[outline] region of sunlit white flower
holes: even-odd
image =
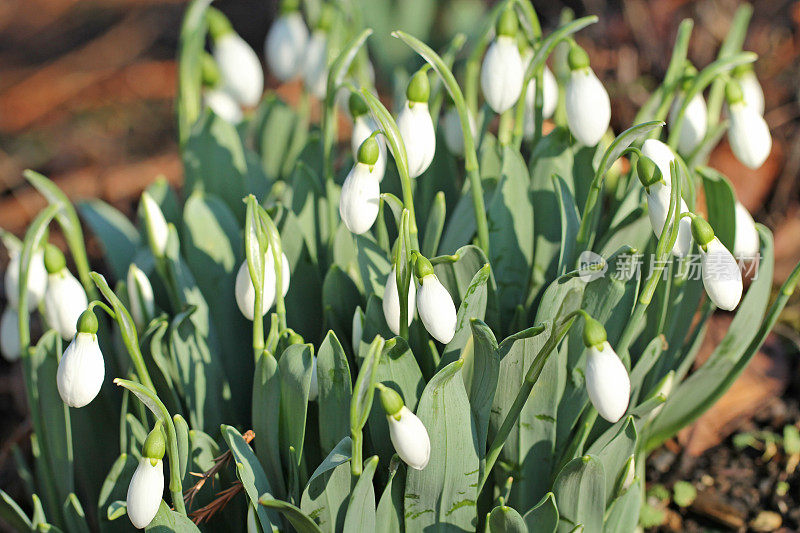
[[[702,94],[698,93],[690,100],[685,112],[683,120],[678,137],[678,151],[683,154],[690,154],[703,140],[707,132],[707,109],[705,101]],[[669,120],[671,125],[675,127],[680,108],[683,104],[683,97],[676,98],[670,111]]]
[[[56,272],[49,274],[47,288],[44,299],[44,315],[47,325],[58,332],[61,337],[66,340],[72,339],[76,333],[76,326],[78,319],[87,308],[88,300],[85,291],[80,283],[65,267]]]
[[[163,463],[161,459],[152,459],[148,457],[142,457],[131,479],[127,494],[127,514],[134,527],[142,529],[149,525],[157,513],[161,502],[164,489]]]
[[[723,310],[731,311],[737,307],[741,298],[743,290],[741,271],[738,264],[733,256],[716,236],[706,244],[705,249],[701,246],[702,276],[705,290],[712,302],[719,308]]]
[[[214,39],[213,48],[213,56],[217,64],[225,90],[243,106],[251,107],[257,105],[263,93],[263,71],[259,60],[254,50],[237,34],[231,30]]]
[[[434,157],[436,144],[434,127],[427,102],[421,102],[405,101],[397,119],[398,129],[405,146],[408,160],[409,173],[412,178],[419,176],[428,168]]]
[[[460,117],[456,108],[452,105],[446,112],[443,117],[442,122],[443,131],[445,143],[449,151],[455,155],[463,156],[465,148],[463,132],[461,125]],[[477,127],[471,113],[468,112],[468,120],[473,139],[477,137]]]
[[[428,274],[421,278],[419,287],[417,291],[417,309],[421,320],[427,331],[441,343],[446,344],[450,342],[454,336],[457,319],[457,313],[451,295],[434,274]]]
[[[602,418],[612,423],[617,422],[626,412],[630,396],[630,379],[625,367],[609,343],[606,341],[598,346],[589,346],[585,373],[586,387],[591,402]]]
[[[374,223],[378,215],[380,200],[380,178],[375,168],[375,164],[380,158],[379,145],[375,137],[368,137],[362,144],[358,151],[357,161],[347,176],[343,184],[339,201],[339,210],[340,216],[347,228],[354,234],[361,234],[369,230]]]
[[[664,180],[669,186],[673,186],[671,176],[670,165],[672,161],[676,160],[676,155],[668,145],[657,139],[648,139],[643,142],[641,149],[642,154],[651,159],[658,167]]]
[[[547,119],[551,117],[555,111],[558,101],[558,84],[551,70],[545,65],[543,72],[543,100],[542,115],[543,119]],[[535,118],[535,105],[536,79],[534,78],[529,82],[526,94],[526,101],[524,121],[524,137],[528,139],[532,138],[536,127]]]
[[[280,16],[275,20],[268,33],[265,43],[265,57],[271,71],[282,82],[288,81],[298,75],[302,65],[308,39],[308,29],[299,11],[291,11]]]
[[[571,71],[566,87],[565,104],[569,128],[573,136],[582,144],[588,146],[593,146],[597,144],[608,129],[610,121],[610,100],[606,90],[589,65],[589,58],[585,51],[575,44],[569,52],[569,63]]]
[[[669,213],[671,191],[670,187],[662,183],[657,183],[650,186],[646,192],[646,196],[648,205],[648,213],[653,231],[657,239],[660,238]],[[677,237],[671,253],[677,257],[685,257],[691,249],[691,222],[688,217],[684,217],[679,221]],[[682,214],[690,211],[682,198],[680,208]]]
[[[105,374],[104,359],[97,338],[96,333],[78,332],[63,354],[57,372],[57,386],[61,397],[66,405],[77,408],[85,406],[96,397],[102,386]]]
[[[754,72],[751,68],[747,68],[745,72],[741,74],[738,80],[742,90],[743,98],[747,105],[757,111],[760,115],[764,115],[765,105],[765,100],[763,90]]]
[[[204,91],[203,98],[206,105],[219,117],[227,122],[235,125],[239,123],[243,117],[242,109],[236,99],[224,90],[217,88],[209,88]]]
[[[387,415],[391,441],[398,455],[409,467],[422,471],[429,462],[431,449],[429,435],[422,421],[404,405],[396,415]]]
[[[136,327],[141,330],[148,324],[150,320],[155,314],[155,306],[153,289],[148,278],[142,270],[132,263],[129,268],[126,281],[128,297],[130,305],[130,311]]]
[[[251,277],[246,259],[238,269],[235,285],[235,296],[237,304],[241,312],[247,319],[253,321],[255,314],[255,289]],[[271,308],[275,300],[276,276],[273,255],[269,246],[263,258],[264,271],[262,307],[262,317]],[[286,255],[282,253],[282,281],[283,295],[285,296],[288,291],[290,283],[290,267]]]
[[[371,134],[379,129],[372,118],[367,114],[363,114],[354,119],[353,129],[351,139],[351,147],[354,159],[357,159],[359,149],[362,144]],[[381,182],[385,174],[387,162],[387,152],[384,138],[380,135],[375,137],[378,144],[379,150],[379,155],[373,166],[372,174]]]
[[[735,205],[735,237],[733,249],[733,253],[736,258],[752,259],[758,256],[760,249],[760,242],[758,233],[753,218],[747,209],[741,203],[737,201]]]
[[[9,306],[4,309],[0,318],[0,351],[6,360],[10,362],[16,360],[20,357],[21,353],[19,334],[18,312]]]
[[[304,82],[309,92],[318,98],[324,98],[327,90],[328,56],[328,37],[325,31],[318,29],[311,34],[304,53],[303,72]]]
[[[147,191],[144,191],[141,196],[140,205],[144,219],[151,251],[156,257],[162,257],[166,251],[169,232],[167,223],[159,205]]]
[[[43,299],[47,284],[47,273],[44,264],[44,256],[43,251],[39,250],[33,254],[28,274],[27,291],[27,305],[28,311],[34,310]],[[19,305],[19,282],[21,251],[8,249],[10,258],[4,277],[5,291],[9,306],[17,309]]]
[[[522,60],[514,37],[500,34],[491,44],[484,58],[481,70],[481,87],[485,98],[490,107],[498,114],[505,112],[513,106],[519,98],[522,90],[524,74]]]
[[[382,306],[386,322],[390,329],[395,335],[399,335],[400,331],[400,302],[396,280],[396,269],[393,267],[387,279],[385,287]],[[408,289],[407,304],[408,314],[407,325],[410,325],[413,319],[413,311],[415,307],[416,299],[416,294],[412,281]]]
[[[770,131],[764,119],[755,107],[748,104],[742,100],[729,106],[729,121],[728,138],[733,152],[737,159],[746,166],[753,169],[758,168],[764,163],[771,152],[772,142]]]
[[[352,348],[357,353],[362,339],[365,316],[360,306],[357,306],[352,319]]]

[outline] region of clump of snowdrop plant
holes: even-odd
[[[328,2],[283,1],[264,46],[271,81],[295,82],[296,108],[270,86],[265,96],[259,59],[220,12],[197,0],[188,5],[179,51],[178,135],[185,180],[179,192],[160,179],[143,190],[135,222],[98,199],[74,206],[50,179],[29,170],[24,175],[49,202],[19,238],[0,230],[9,257],[0,325],[0,349],[7,360],[19,359],[30,408],[32,455],[33,518],[0,489],[4,520],[45,530],[140,529],[346,532],[379,528],[389,532],[434,530],[635,531],[644,495],[647,453],[693,422],[729,388],[764,341],[800,278],[800,267],[773,293],[773,236],[738,203],[726,176],[706,164],[716,136],[700,133],[701,104],[709,133],[726,124],[737,159],[754,168],[766,158],[771,143],[751,74],[755,55],[727,47],[710,67],[686,67],[692,22],[681,23],[666,77],[628,128],[611,122],[609,95],[574,38],[597,18],[588,16],[544,31],[528,0],[505,0],[484,12],[482,28],[437,50],[399,28],[391,37],[414,53],[396,63],[364,24],[394,28],[399,17],[393,9],[359,12]],[[706,362],[696,367],[695,356],[713,309],[732,314],[733,324]],[[734,35],[744,35],[746,17],[736,16]],[[56,249],[50,235],[63,235],[66,253]],[[105,255],[89,260],[88,239]],[[744,291],[739,258],[751,281]],[[349,107],[353,130],[339,114]]]

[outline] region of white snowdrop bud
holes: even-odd
[[[28,311],[33,311],[43,299],[47,284],[47,274],[44,264],[44,256],[43,251],[39,250],[33,254],[28,274],[27,291],[27,305]],[[19,306],[19,282],[21,251],[8,249],[10,258],[4,278],[6,296],[8,300],[8,304],[16,310]]]
[[[233,29],[227,18],[218,10],[214,8],[209,8],[206,13],[212,42],[212,53],[220,73],[222,85],[226,91],[242,105],[249,107],[257,105],[263,92],[263,71],[258,57],[254,51]]]
[[[311,402],[316,401],[318,397],[319,391],[317,372],[317,358],[312,356],[312,364],[310,385],[309,390],[308,401]]]
[[[432,265],[428,259],[420,255],[416,255],[415,273],[420,282],[417,292],[417,309],[421,320],[427,331],[441,343],[446,344],[450,342],[454,336],[457,319],[457,313],[451,296],[435,275]]]
[[[619,492],[627,491],[632,485],[635,479],[635,460],[634,455],[630,455],[628,459],[621,474],[619,484]]]
[[[375,132],[378,128],[373,119],[367,114],[363,114],[354,119],[353,129],[351,139],[351,146],[354,160],[357,160],[359,149],[366,139]],[[377,178],[379,182],[383,180],[385,174],[387,163],[387,154],[385,140],[381,135],[374,138],[378,145],[379,151],[379,155],[373,166],[372,175]]]
[[[404,405],[401,397],[396,391],[382,384],[378,384],[382,406],[386,414],[392,443],[398,455],[408,466],[417,470],[423,470],[429,461],[431,448],[429,436],[427,430],[421,420]]]
[[[460,117],[456,108],[452,105],[443,116],[443,129],[445,144],[451,153],[458,156],[463,156],[465,148],[464,141],[463,131],[461,127]],[[468,111],[468,120],[473,138],[477,137],[477,127],[471,113]]]
[[[165,453],[166,443],[160,419],[149,434],[142,448],[142,456],[130,482],[127,494],[127,512],[132,524],[138,529],[142,529],[149,525],[157,513],[161,502],[164,489],[164,480],[162,459]]]
[[[678,151],[683,154],[690,154],[703,140],[707,132],[707,109],[705,101],[702,94],[698,93],[690,100],[685,112],[683,121],[678,136]],[[680,108],[683,104],[683,97],[676,98],[670,111],[669,120],[671,125],[675,126]]]
[[[543,100],[542,115],[543,119],[549,119],[553,114],[558,102],[558,84],[551,70],[545,65],[543,72]],[[524,136],[527,140],[532,138],[536,127],[535,120],[535,105],[536,79],[534,78],[529,82],[526,94],[526,103],[524,121]]]
[[[235,284],[235,296],[237,304],[242,314],[250,321],[254,320],[255,312],[255,290],[246,259],[241,265],[237,273]],[[274,266],[274,259],[269,246],[263,258],[264,272],[263,281],[262,316],[266,314],[275,301],[276,291],[276,274]],[[284,297],[288,291],[290,283],[290,267],[286,255],[282,254],[282,290]]]
[[[292,9],[290,12],[284,13],[275,20],[268,33],[265,43],[265,57],[270,69],[277,79],[283,82],[289,81],[297,75],[303,62],[303,58],[308,39],[308,30],[300,12]]]
[[[229,123],[236,125],[243,119],[243,114],[239,103],[229,93],[222,89],[215,89],[207,89],[204,91],[203,98],[206,106],[210,108],[217,116]]]
[[[765,100],[763,90],[751,66],[749,65],[741,65],[735,68],[733,72],[734,77],[738,80],[742,91],[743,99],[748,106],[756,110],[760,115],[764,115],[765,105]]]
[[[701,217],[695,215],[692,219],[692,232],[694,239],[700,247],[703,284],[707,294],[711,300],[718,308],[729,311],[737,307],[742,296],[743,286],[740,268],[734,257],[715,235],[710,225]]]
[[[750,213],[741,203],[737,201],[735,207],[735,237],[733,249],[733,253],[736,258],[747,259],[752,259],[758,256],[760,249],[760,242],[758,232],[755,226],[755,223]]]
[[[407,97],[397,118],[397,126],[405,147],[407,156],[409,173],[412,178],[418,177],[428,168],[434,157],[436,144],[435,133],[433,123],[428,106],[428,100],[430,92],[429,82],[426,71],[420,70],[411,79],[406,92]]]
[[[481,70],[481,87],[485,98],[490,107],[498,114],[505,112],[513,106],[521,95],[524,78],[524,69],[522,60],[517,46],[516,37],[518,22],[513,8],[505,9],[499,18],[496,29],[496,37],[488,49],[484,58]]]
[[[150,249],[154,256],[162,258],[166,250],[169,232],[167,223],[159,205],[147,191],[144,191],[141,196],[140,205],[146,228]]]
[[[387,279],[385,287],[382,306],[386,322],[390,329],[395,335],[399,335],[400,331],[400,303],[396,278],[396,269],[393,267]],[[408,314],[407,325],[410,325],[413,320],[413,311],[415,307],[416,299],[416,292],[412,281],[408,289],[407,304]]]
[[[612,423],[617,422],[625,413],[628,406],[630,394],[630,379],[624,365],[608,342],[604,340],[602,344],[589,347],[588,351],[585,375],[587,391],[592,404],[597,410],[601,417]]]
[[[131,264],[128,271],[126,282],[131,314],[137,328],[140,330],[144,329],[155,314],[155,306],[153,290],[149,280],[143,271],[134,264]]]
[[[759,167],[765,162],[771,151],[772,141],[768,126],[762,116],[754,106],[748,104],[744,99],[740,85],[734,80],[730,80],[726,86],[726,97],[729,107],[729,121],[728,137],[733,152],[737,159],[749,168],[755,169]]]
[[[85,291],[80,283],[69,271],[66,267],[64,256],[59,249],[52,245],[48,244],[45,251],[45,266],[48,272],[48,280],[44,298],[44,318],[49,327],[56,330],[63,339],[68,340],[73,338],[77,332],[76,325],[79,318],[88,306],[88,301]]]
[[[608,129],[611,115],[609,96],[602,84],[589,66],[589,58],[585,51],[577,45],[573,45],[569,53],[568,60],[571,72],[566,88],[565,104],[569,128],[573,136],[582,144],[586,146],[593,146],[597,144]]]
[[[660,238],[669,213],[671,189],[669,186],[659,182],[652,185],[646,191],[646,195],[648,206],[648,213],[653,231],[657,239]],[[691,220],[687,217],[683,217],[678,224],[678,234],[674,245],[671,252],[677,257],[685,257],[691,249]],[[682,198],[680,208],[682,214],[690,211]]]
[[[328,57],[328,37],[326,32],[318,29],[313,32],[308,42],[305,52],[305,59],[303,65],[303,77],[306,87],[311,94],[321,99],[325,97],[327,89]]]
[[[339,203],[339,210],[340,216],[348,230],[355,234],[362,234],[369,230],[376,220],[379,210],[380,193],[379,178],[375,172],[374,166],[380,155],[378,141],[373,137],[369,137],[362,144],[357,157],[357,162],[346,177],[342,187]]]
[[[360,344],[362,338],[365,319],[364,313],[360,306],[357,306],[352,319],[352,348],[357,354]]]
[[[4,309],[0,321],[0,351],[6,360],[10,362],[17,360],[21,356],[21,351],[19,333],[18,312],[9,306]]]
[[[76,408],[83,407],[92,401],[98,395],[103,383],[105,370],[103,357],[96,334],[98,325],[96,315],[88,308],[81,316],[78,322],[77,333],[63,354],[59,363],[57,374],[57,388],[62,399],[66,405]]]
[[[661,141],[656,139],[648,139],[643,142],[641,149],[642,154],[651,159],[657,166],[661,173],[661,176],[670,187],[673,185],[671,179],[670,163],[676,159],[675,154],[669,146]]]

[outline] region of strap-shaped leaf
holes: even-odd
[[[329,331],[319,349],[317,357],[317,376],[319,395],[319,426],[320,444],[324,454],[333,449],[341,439],[349,435],[349,410],[352,396],[351,379],[347,358],[340,342],[333,332]]]
[[[587,455],[571,460],[559,473],[553,485],[553,491],[555,495],[560,519],[566,530],[570,530],[581,524],[585,533],[602,533],[605,504],[605,478],[603,464],[595,457]]]
[[[122,279],[126,276],[128,267],[134,260],[136,252],[141,240],[139,232],[123,213],[98,198],[77,204],[82,217],[86,222],[91,230],[99,239],[105,251],[105,257],[114,274],[115,279]]]
[[[0,489],[0,517],[11,527],[18,531],[28,531],[32,529],[32,523],[19,506],[6,492]]]
[[[300,507],[302,512],[312,517],[314,521],[323,531],[334,533],[343,530],[348,498],[351,490],[351,476],[349,464],[352,451],[352,442],[349,436],[342,439],[313,473],[303,492]]]
[[[522,516],[514,509],[505,505],[501,505],[494,508],[490,513],[487,521],[487,525],[486,529],[487,533],[527,533],[528,529]]]
[[[291,524],[296,529],[298,533],[322,533],[322,531],[309,516],[304,513],[298,508],[290,503],[272,498],[268,495],[264,495],[259,500],[260,505],[279,511]]]
[[[373,484],[373,478],[379,461],[377,456],[373,456],[364,462],[363,470],[351,493],[344,524],[344,531],[375,531],[376,527],[376,509],[375,496]]]
[[[554,493],[549,492],[530,510],[523,517],[528,528],[528,533],[554,533],[558,527],[559,517],[559,513],[556,505]]]
[[[733,188],[727,178],[717,170],[707,167],[701,167],[696,170],[703,182],[706,203],[708,211],[708,221],[714,230],[715,234],[728,250],[733,250],[736,230],[736,219],[735,212],[736,198]]]
[[[178,533],[200,533],[198,527],[186,516],[171,510],[169,506],[162,500],[160,506],[156,515],[151,522],[145,529],[146,532],[159,533],[173,532]]]

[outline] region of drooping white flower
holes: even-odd
[[[43,298],[47,284],[47,273],[44,264],[44,256],[43,251],[39,250],[33,254],[28,274],[27,291],[27,305],[28,311],[35,310]],[[19,306],[19,282],[21,251],[8,249],[10,258],[4,278],[6,296],[8,300],[8,304],[16,310]]]
[[[78,322],[78,332],[62,355],[57,372],[57,385],[60,396],[66,405],[77,408],[85,406],[96,397],[102,386],[105,373],[104,361],[97,337],[97,318],[91,310],[87,309],[81,316]]]
[[[441,343],[446,344],[450,342],[454,336],[457,320],[457,313],[451,296],[435,275],[430,260],[418,254],[415,265],[415,273],[420,283],[417,293],[417,309],[421,320],[427,331]]]
[[[455,155],[463,156],[465,149],[463,131],[461,125],[460,117],[456,108],[452,106],[444,113],[442,125],[444,136],[445,144],[450,152]],[[476,138],[477,132],[477,127],[471,113],[468,111],[468,120],[473,138]]]
[[[308,29],[299,11],[293,10],[280,16],[273,22],[265,41],[265,57],[271,71],[280,81],[285,82],[290,80],[299,74],[308,40]]]
[[[543,72],[543,100],[542,115],[543,119],[547,119],[551,117],[555,111],[558,101],[558,84],[551,70],[545,65]],[[529,82],[526,94],[526,103],[524,121],[524,138],[532,139],[536,125],[535,120],[535,105],[536,79],[534,78]]]
[[[516,31],[516,17],[512,8],[504,12],[499,23],[497,36],[488,49],[484,58],[481,70],[481,87],[486,101],[495,112],[499,114],[508,110],[516,103],[520,96],[524,79],[523,63],[518,49],[515,37]],[[509,27],[513,30],[509,35],[509,28],[502,28],[507,14],[513,21]]]
[[[737,307],[742,296],[743,286],[740,268],[736,260],[727,248],[715,237],[707,243],[705,249],[701,248],[701,258],[703,285],[711,301],[720,309],[731,311]]]
[[[671,176],[670,165],[672,161],[676,160],[676,155],[668,145],[657,139],[648,139],[643,142],[641,149],[642,154],[651,159],[658,167],[664,180],[670,187],[673,185]]]
[[[735,237],[733,249],[733,253],[736,258],[748,259],[752,259],[758,256],[760,249],[760,239],[753,218],[747,209],[741,203],[737,201],[735,205]]]
[[[624,365],[608,342],[604,340],[603,344],[590,346],[588,351],[585,374],[587,392],[593,406],[604,419],[612,423],[617,422],[626,412],[630,396],[630,379]]]
[[[771,152],[772,144],[771,134],[765,121],[756,108],[741,101],[730,106],[730,123],[728,131],[728,137],[733,152],[739,161],[751,169],[759,168],[766,160]]]
[[[352,348],[357,353],[362,339],[365,316],[363,311],[360,306],[357,306],[352,319]]]
[[[251,277],[246,259],[238,269],[235,285],[235,296],[238,307],[244,316],[250,321],[254,320],[255,312],[255,289]],[[264,271],[262,305],[262,317],[271,308],[275,300],[276,276],[273,254],[269,246],[263,258]],[[282,281],[283,295],[285,296],[288,291],[290,283],[290,268],[287,256],[282,253]]]
[[[707,109],[705,101],[702,94],[698,93],[690,100],[685,112],[683,121],[678,136],[678,151],[683,154],[690,154],[703,140],[707,132]],[[675,126],[680,108],[683,104],[683,97],[678,97],[675,100],[670,111],[669,119],[671,126]]]
[[[243,106],[252,107],[258,104],[263,92],[264,80],[261,64],[254,50],[237,34],[233,30],[228,22],[227,29],[215,34],[213,24],[210,28],[213,40],[212,52],[220,72],[224,89]]]
[[[433,123],[428,106],[428,99],[430,92],[429,83],[426,72],[421,70],[412,77],[406,92],[407,100],[403,105],[396,122],[406,150],[409,174],[413,178],[418,177],[428,168],[434,157],[436,144],[435,133]]]
[[[141,196],[140,205],[146,228],[149,244],[153,255],[157,257],[162,257],[166,251],[169,232],[167,223],[159,205],[147,191],[144,191]]]
[[[142,270],[132,263],[129,268],[126,280],[127,290],[130,306],[131,315],[137,328],[143,330],[155,314],[155,306],[153,289],[148,278]]]
[[[203,98],[206,105],[219,117],[229,123],[236,125],[243,119],[242,109],[236,99],[223,89],[215,88],[211,88],[204,91]]]
[[[653,231],[657,239],[660,238],[669,213],[671,191],[670,187],[662,183],[657,183],[650,186],[646,191],[646,195],[648,206],[648,213]],[[671,252],[677,257],[685,257],[689,252],[691,248],[691,223],[688,217],[685,217],[680,220],[678,227],[678,234],[674,245]],[[682,198],[680,208],[682,214],[690,211]]]
[[[573,136],[582,144],[586,146],[593,146],[597,144],[608,129],[610,121],[610,100],[606,90],[589,65],[589,58],[585,51],[577,45],[573,45],[569,53],[570,76],[566,86],[565,103],[568,125]]]
[[[3,311],[0,321],[0,351],[6,360],[10,362],[17,360],[21,356],[21,351],[19,333],[18,312],[8,305]]]
[[[351,141],[351,147],[354,159],[357,160],[359,149],[365,140],[372,134],[379,129],[370,115],[366,114],[358,115],[354,120]],[[385,174],[387,163],[387,151],[385,141],[382,136],[375,137],[378,144],[379,152],[378,157],[373,166],[372,175],[377,177],[379,182],[383,180]]]
[[[399,335],[400,331],[400,302],[396,280],[396,269],[393,267],[387,279],[385,287],[382,305],[385,319],[390,329],[395,335]],[[416,299],[416,293],[412,281],[408,289],[407,304],[408,314],[407,325],[410,325],[413,320],[413,311],[415,307]]]
[[[738,78],[742,91],[744,101],[761,115],[763,116],[765,108],[765,100],[763,90],[752,68],[745,68],[744,72],[741,73]]]
[[[161,502],[164,489],[163,459],[152,459],[148,457],[142,457],[131,479],[127,494],[127,514],[132,524],[138,529],[143,529],[149,525],[157,513]]]
[[[431,449],[429,436],[427,430],[421,420],[404,405],[401,397],[396,391],[378,382],[377,387],[380,393],[380,400],[388,421],[391,441],[398,455],[410,467],[421,471],[429,462]]]
[[[356,163],[347,176],[342,187],[339,203],[339,214],[348,230],[355,234],[361,234],[369,230],[374,223],[378,215],[380,199],[380,179],[375,170],[375,163],[380,157],[379,144],[373,136],[364,141],[359,149]]]
[[[63,339],[68,340],[73,338],[77,331],[76,326],[78,319],[87,308],[88,300],[85,292],[81,284],[65,267],[57,272],[49,274],[47,288],[44,299],[44,314],[45,320],[49,327],[56,330]]]
[[[325,97],[327,89],[328,59],[328,37],[326,32],[318,28],[312,33],[307,45],[304,53],[305,57],[303,65],[303,77],[306,87],[310,93],[320,99]]]
[[[310,384],[309,391],[308,400],[309,402],[316,401],[318,397],[319,393],[318,379],[317,374],[317,358],[312,356],[312,364]]]

